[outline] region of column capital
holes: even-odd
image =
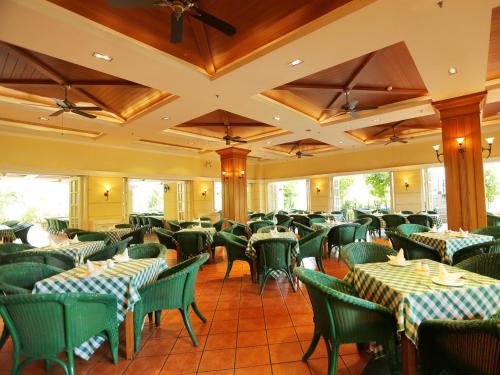
[[[434,108],[439,111],[440,116],[441,120],[450,118],[459,117],[466,115],[475,114],[481,112],[484,100],[486,95],[486,91],[483,92],[475,93],[458,97],[437,101],[433,103]]]
[[[251,152],[247,149],[243,149],[235,147],[231,147],[223,149],[215,151],[221,156],[221,159],[232,158],[242,158],[246,159],[247,155]]]

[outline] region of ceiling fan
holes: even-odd
[[[58,116],[66,112],[71,112],[81,116],[86,117],[95,120],[96,116],[92,114],[83,111],[102,111],[102,108],[97,106],[78,106],[68,100],[68,91],[72,87],[69,85],[64,85],[64,99],[52,98],[59,109],[55,112],[52,113],[48,116],[53,117]],[[26,103],[27,104],[33,106],[52,108],[54,107],[40,104]]]
[[[359,117],[357,113],[362,111],[369,110],[377,109],[377,106],[369,106],[357,107],[359,100],[354,99],[350,100],[349,99],[350,90],[344,90],[343,92],[345,96],[345,104],[342,106],[340,111],[336,113],[329,117],[330,118],[348,114],[354,119]],[[324,109],[327,111],[337,110],[335,109]]]
[[[231,142],[246,143],[248,142],[244,140],[239,136],[231,136],[230,133],[230,125],[226,125],[225,134],[222,138],[222,140],[224,140],[227,146],[231,144]]]
[[[401,143],[405,144],[409,142],[405,139],[397,135],[396,136],[395,128],[399,125],[405,121],[401,121],[391,126],[393,134],[393,135],[389,137],[389,140],[383,145],[388,145],[392,143]],[[388,129],[391,129],[389,128],[385,128],[384,131]],[[380,132],[375,135],[380,134],[383,132]]]
[[[208,13],[197,7],[198,0],[106,0],[111,7],[120,8],[130,8],[153,7],[157,6],[162,7],[168,7],[172,10],[171,17],[171,22],[170,43],[178,43],[182,42],[183,24],[184,16],[188,15],[225,34],[231,36],[236,33],[236,28],[230,24]]]
[[[300,159],[300,158],[305,157],[311,157],[315,155],[305,153],[301,151],[302,141],[300,141],[293,145],[289,152],[290,155],[294,150],[298,148],[298,150],[299,151],[295,152],[295,156]]]

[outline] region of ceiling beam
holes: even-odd
[[[201,57],[205,64],[205,69],[209,75],[214,75],[216,72],[216,68],[213,61],[213,56],[210,47],[205,27],[203,23],[194,19],[190,17],[191,26],[200,52]]]
[[[142,88],[146,87],[135,83],[123,80],[71,80],[64,83],[69,85],[73,88],[91,86],[112,86],[138,88]],[[0,79],[0,85],[7,86],[60,86],[61,84],[52,80],[40,79]]]
[[[198,123],[190,122],[188,123],[181,124],[174,126],[177,128],[182,128],[203,127],[226,127],[225,123]],[[266,124],[260,123],[239,124],[237,123],[235,124],[233,123],[229,125],[233,128],[238,127],[243,127],[247,128],[256,127],[262,128],[263,127],[269,128],[273,128],[274,126]]]
[[[405,88],[396,88],[392,87],[389,89],[386,87],[355,86],[349,91],[356,92],[371,92],[391,94],[405,94],[418,96],[422,96],[427,95],[427,90],[423,89]],[[293,90],[310,89],[329,90],[333,91],[340,92],[344,91],[344,86],[338,85],[321,84],[295,83],[291,83],[280,86],[274,90]]]

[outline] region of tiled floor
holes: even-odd
[[[216,263],[207,263],[200,272],[196,286],[197,303],[208,321],[204,324],[194,315],[190,318],[199,342],[199,347],[193,347],[177,311],[169,311],[163,315],[161,327],[155,328],[147,323],[143,332],[142,349],[133,360],[128,361],[121,357],[118,365],[112,365],[107,345],[103,346],[89,361],[77,360],[77,374],[99,375],[124,374],[159,374],[163,375],[184,374],[239,375],[265,375],[326,374],[327,368],[326,350],[322,341],[307,364],[301,361],[302,356],[309,344],[313,330],[312,311],[304,288],[295,294],[286,280],[268,281],[264,294],[259,296],[258,285],[251,282],[247,263],[236,262],[229,280],[222,284],[226,263],[222,248],[217,248]],[[353,375],[361,373],[368,360],[367,354],[358,352],[356,345],[342,345],[337,374],[342,375]],[[9,374],[12,346],[10,342],[0,353],[0,375]],[[332,259],[325,262],[327,274],[342,278],[347,271],[346,266]],[[45,374],[43,363],[37,362],[25,369],[24,374]],[[63,374],[62,370],[54,366],[52,374]],[[170,264],[175,254],[169,251],[168,260]],[[307,263],[307,267],[314,267],[314,263]]]

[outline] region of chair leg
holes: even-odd
[[[328,355],[328,375],[335,375],[338,363],[338,357],[339,345],[337,344],[332,344],[330,347],[330,343],[325,338],[325,344],[327,349]]]
[[[228,262],[225,276],[224,277],[223,282],[224,284],[227,279],[229,275],[233,265],[233,261],[228,259]]]
[[[137,311],[135,311],[134,314],[134,350],[135,352],[139,352],[140,347],[141,333],[142,323],[145,317],[145,316]]]
[[[108,339],[113,363],[117,364],[119,360],[118,355],[119,338],[118,334],[118,330],[114,330],[107,330]]]
[[[69,375],[75,375],[75,367],[74,358],[74,354],[72,349],[69,349],[67,352],[68,363],[67,366],[67,371]]]
[[[311,342],[308,349],[307,350],[303,356],[302,360],[303,360],[305,363],[314,352],[321,337],[318,330],[317,332],[316,328]]]
[[[322,260],[321,256],[320,258],[319,256],[317,259],[316,257],[316,262],[318,266],[318,267],[322,273],[326,273],[324,267]]]
[[[202,313],[200,311],[196,303],[197,302],[192,302],[191,306],[196,315],[197,315],[202,322],[206,323],[207,320],[206,319]]]
[[[153,323],[153,313],[151,312],[149,313],[148,314],[148,319],[150,323]]]
[[[155,323],[156,327],[160,327],[161,323],[161,310],[154,312],[155,316]]]
[[[9,336],[9,332],[8,329],[5,324],[4,325],[1,337],[0,338],[0,350],[2,349],[6,342]]]
[[[270,271],[267,271],[265,275],[262,277],[260,285],[260,295],[262,295],[265,288],[266,282],[270,275]]]
[[[189,318],[189,314],[188,307],[179,310],[181,313],[185,326],[190,336],[194,346],[196,347],[198,346],[198,342],[196,337],[192,329]]]
[[[293,280],[292,274],[290,269],[284,270],[289,282],[291,285],[294,292],[298,291],[297,290],[295,284]]]

